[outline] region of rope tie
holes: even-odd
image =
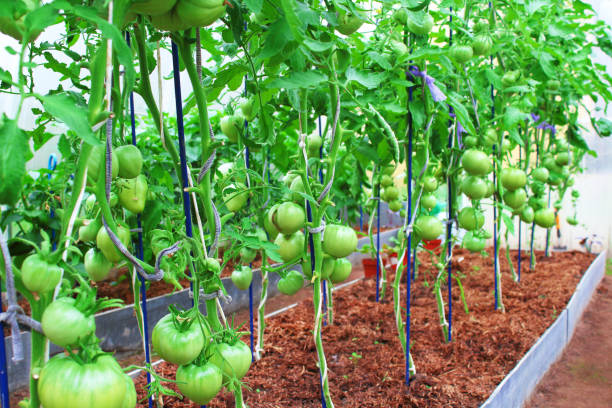
[[[224,303],[228,304],[232,303],[232,297],[228,295],[225,295],[222,290],[218,290],[214,292],[210,293],[204,293],[203,289],[200,289],[200,294],[199,298],[204,301],[217,299],[217,298],[221,299]],[[193,300],[193,292],[191,288],[189,291],[189,298]]]
[[[213,151],[209,157],[200,171],[197,180],[198,184],[201,183],[202,179],[211,168],[214,161],[216,157],[216,150],[213,150]]]

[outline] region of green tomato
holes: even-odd
[[[397,200],[399,197],[399,190],[394,186],[390,186],[385,188],[384,187],[383,193],[382,191],[381,198],[385,201],[389,202]]]
[[[393,15],[395,22],[401,25],[405,25],[406,23],[408,13],[406,9],[402,7],[396,10]]]
[[[518,81],[520,78],[521,72],[517,70],[518,71],[509,71],[505,73],[502,77],[502,86],[505,87],[509,87],[516,86]]]
[[[174,10],[181,21],[192,27],[202,27],[209,26],[225,14],[225,0],[180,0],[177,4]]]
[[[492,196],[495,192],[495,185],[492,181],[487,179],[485,181],[487,189],[484,199]]]
[[[425,208],[431,211],[436,205],[437,204],[437,200],[434,194],[428,193],[429,194],[424,194],[421,198],[421,205]]]
[[[472,47],[475,55],[488,56],[490,53],[493,46],[493,40],[491,36],[487,33],[483,33],[475,36],[472,42]]]
[[[544,167],[538,167],[533,170],[531,174],[534,180],[538,181],[541,183],[546,183],[548,179],[550,174],[548,169]]]
[[[389,203],[389,210],[393,212],[398,212],[403,206],[402,207],[402,202],[398,200],[394,200]]]
[[[273,215],[273,222],[279,232],[286,235],[290,235],[303,228],[306,218],[304,210],[302,207],[292,202],[284,202],[277,207]]]
[[[525,189],[518,189],[513,191],[508,191],[503,195],[503,199],[506,205],[513,209],[518,209],[524,205],[527,201],[527,195]]]
[[[522,210],[520,214],[520,220],[526,223],[530,223],[533,222],[534,218],[534,211],[532,207],[528,205],[526,205]]]
[[[491,161],[487,155],[483,152],[479,150],[475,149],[469,149],[464,152],[462,156],[461,163],[464,169],[469,175],[476,176],[483,176],[488,174],[491,170]]]
[[[569,152],[565,151],[561,151],[563,152],[558,153],[555,159],[555,163],[559,166],[564,166],[568,165],[570,160],[570,156]]]
[[[228,139],[231,143],[237,143],[242,131],[244,125],[241,117],[234,115],[229,115],[222,118],[220,122],[220,126],[223,133]]]
[[[97,248],[101,250],[104,255],[110,262],[115,263],[120,261],[123,256],[120,251],[116,248],[114,243],[111,240],[104,226],[99,229],[96,239]],[[117,226],[117,231],[116,235],[126,248],[130,246],[130,231],[126,228],[122,226]]]
[[[298,203],[302,203],[304,202],[304,198],[305,197],[298,193],[305,193],[305,187],[304,187],[302,178],[298,176],[292,179],[289,189],[292,191],[291,198],[294,202]]]
[[[43,332],[50,341],[59,346],[65,348],[77,345],[79,341],[84,339],[95,332],[95,321],[93,315],[88,316],[82,313],[75,305],[76,301],[74,298],[59,298],[51,303],[44,311],[41,321]]]
[[[575,190],[572,190],[571,194],[573,198],[579,198],[580,196],[580,195],[579,191]]]
[[[106,257],[99,251],[94,248],[90,248],[86,253],[84,257],[84,267],[86,272],[91,280],[98,282],[103,280],[107,278],[109,274],[112,267],[112,263],[106,259]]]
[[[239,250],[240,259],[243,264],[248,264],[252,262],[256,258],[257,252],[257,251],[251,248],[245,247],[244,247]]]
[[[551,173],[548,180],[548,184],[552,186],[559,186],[562,182],[562,180],[560,176],[556,174],[552,173]]]
[[[213,274],[218,275],[221,271],[221,267],[219,261],[215,258],[209,257],[204,260],[203,265],[205,273],[206,272],[210,272]]]
[[[433,27],[434,23],[434,18],[429,14],[422,11],[418,12],[407,12],[406,27],[408,31],[416,35],[420,36],[424,36],[429,34]]]
[[[436,178],[432,176],[428,176],[424,178],[423,183],[423,190],[428,193],[431,193],[435,192],[438,187],[438,183]]]
[[[253,98],[246,98],[241,101],[240,106],[240,107],[242,114],[246,120],[250,122],[254,119],[256,115],[256,111],[254,109],[254,103]]]
[[[273,222],[273,216],[275,212],[279,205],[280,204],[275,204],[268,212],[264,217],[263,224],[264,224],[264,228],[268,235],[270,240],[272,241],[278,236],[279,232]]]
[[[130,11],[136,13],[145,15],[156,16],[164,14],[168,12],[173,8],[177,1],[178,0],[135,0],[130,7]]]
[[[329,279],[330,277],[333,273],[335,265],[335,258],[332,257],[328,255],[324,255],[324,260],[323,258],[321,273],[320,272],[321,279]]]
[[[182,394],[192,401],[199,405],[206,405],[218,394],[223,386],[223,374],[220,368],[211,362],[209,362],[201,366],[193,364],[179,366],[176,372],[176,379],[178,388]]]
[[[498,135],[497,131],[493,128],[488,128],[485,133],[484,137],[484,141],[486,146],[490,147],[498,143]]]
[[[352,269],[352,264],[348,259],[344,258],[340,258],[335,260],[334,268],[332,273],[328,280],[335,284],[343,282],[350,276]]]
[[[501,182],[504,188],[508,190],[513,191],[517,189],[522,188],[526,185],[527,179],[525,172],[523,170],[516,168],[510,168],[503,168],[500,175]]]
[[[555,214],[552,208],[541,208],[536,211],[534,216],[534,220],[537,225],[543,228],[550,228],[554,226],[555,222]]]
[[[119,168],[118,176],[125,179],[131,179],[135,178],[141,174],[143,164],[143,160],[141,152],[135,145],[130,144],[118,147],[115,151],[118,160]]]
[[[304,249],[304,242],[305,240],[304,235],[300,230],[290,235],[279,234],[276,238],[274,242],[279,248],[278,253],[284,262],[288,262],[296,258],[303,253]]]
[[[478,177],[472,176],[466,176],[461,183],[461,191],[467,196],[471,199],[476,200],[482,199],[486,196],[488,188],[486,183],[484,179]]]
[[[508,152],[508,151],[512,150],[512,143],[509,139],[505,138],[503,138],[501,146],[501,152],[504,153]]]
[[[105,172],[105,153],[106,149],[105,145],[97,145],[92,148],[87,164],[87,184],[91,186],[95,185],[101,173],[104,178]],[[111,179],[115,179],[118,175],[119,171],[119,164],[118,157],[115,150],[113,150],[111,156]]]
[[[442,222],[433,216],[426,215],[422,215],[417,218],[414,226],[414,230],[416,235],[421,239],[429,241],[436,239],[442,234],[443,230],[443,226]]]
[[[231,275],[231,279],[234,284],[237,288],[241,290],[245,290],[249,288],[251,284],[253,277],[252,269],[245,265],[244,265],[237,269],[234,270]]]
[[[101,218],[96,218],[92,220],[86,220],[83,226],[79,227],[78,233],[79,237],[79,241],[84,242],[90,242],[95,240],[98,232],[101,227],[102,227],[102,223]]]
[[[465,207],[459,212],[458,219],[459,228],[460,227],[469,231],[476,230],[482,228],[485,220],[482,212],[475,208],[471,207]]]
[[[381,177],[381,181],[380,183],[382,187],[388,187],[393,185],[393,178],[390,176],[385,174]]]
[[[252,359],[250,348],[243,341],[237,341],[235,344],[231,345],[227,343],[222,343],[211,345],[211,351],[212,355],[209,360],[209,362],[217,366],[223,373],[224,380],[235,377],[239,379],[243,378],[246,374],[251,365]]]
[[[235,183],[228,186],[224,188],[223,193],[223,199],[228,210],[235,213],[239,211],[246,205],[248,198],[248,192],[245,185],[241,183]]]
[[[391,40],[389,44],[391,50],[396,58],[400,58],[404,55],[409,54],[409,50],[408,48],[403,42],[395,40]]]
[[[44,408],[134,408],[136,404],[136,392],[134,384],[131,378],[124,374],[121,368],[114,358],[106,354],[99,355],[91,362],[82,364],[63,354],[58,354],[50,359],[41,370],[37,384],[37,388],[41,403]]]
[[[481,252],[485,247],[486,242],[484,238],[479,237],[475,235],[471,232],[467,232],[462,241],[463,247],[467,249],[471,252]]]
[[[150,19],[153,26],[159,30],[172,32],[183,31],[188,29],[192,26],[181,19],[177,14],[175,8],[166,13],[156,16],[150,16]]]
[[[546,81],[546,88],[550,91],[558,91],[561,85],[560,81],[551,79]]]
[[[148,190],[148,184],[145,175],[138,175],[137,177],[130,179],[119,179],[120,190],[118,196],[120,205],[125,209],[135,214],[140,214],[144,211]]]
[[[316,133],[314,133],[307,136],[306,142],[309,156],[319,156],[319,149],[321,148],[322,144],[322,138]]]
[[[574,217],[567,217],[566,221],[567,221],[568,224],[574,226],[578,225],[578,220]]]
[[[395,164],[391,163],[389,163],[383,167],[382,172],[384,175],[393,176],[394,173],[396,168]]]
[[[473,48],[469,45],[464,45],[456,44],[451,46],[450,53],[451,58],[456,62],[460,64],[464,64],[468,62],[472,59],[473,55]]]
[[[477,146],[478,142],[478,140],[476,137],[472,136],[465,136],[463,140],[464,145],[469,148],[473,148]]]
[[[350,12],[346,12],[343,10],[339,10],[337,14],[338,21],[338,25],[336,28],[339,32],[347,36],[352,34],[358,30],[364,22],[361,16],[354,14]]]
[[[188,364],[197,358],[206,344],[210,335],[205,325],[201,325],[195,320],[188,322],[184,321],[179,324],[174,321],[172,314],[167,314],[158,321],[152,332],[152,341],[153,349],[165,360],[173,364],[182,365]]]
[[[49,264],[38,254],[32,254],[24,259],[21,269],[21,276],[23,284],[29,291],[41,294],[47,293],[53,291],[60,281],[62,274],[62,269],[58,266]]]
[[[348,256],[356,250],[358,241],[356,233],[352,228],[343,225],[331,224],[325,227],[323,238],[323,248],[325,252],[336,258],[342,258]]]
[[[286,276],[280,279],[277,285],[279,292],[288,295],[293,295],[299,291],[303,286],[303,279],[302,275],[298,272],[294,270],[288,271]],[[303,270],[307,270],[303,266]],[[310,270],[309,265],[305,265],[309,267],[308,270]],[[311,277],[313,272],[310,272]]]

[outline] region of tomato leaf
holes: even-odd
[[[372,72],[363,71],[359,71],[352,67],[347,67],[346,74],[347,82],[355,81],[369,89],[372,89],[378,87],[384,78],[384,74]]]
[[[91,128],[87,119],[87,108],[77,103],[75,99],[66,94],[51,94],[44,96],[37,96],[42,103],[46,111],[51,115],[60,121],[65,123],[69,128],[75,132],[77,136],[90,145],[98,145],[101,143],[95,136]]]
[[[244,0],[244,2],[247,7],[251,12],[256,13],[260,13],[262,9],[263,5],[263,0]]]
[[[13,205],[18,199],[22,189],[23,181],[26,171],[26,162],[29,151],[28,137],[25,132],[18,127],[16,121],[8,119],[4,114],[0,128],[0,155],[0,204]]]
[[[453,92],[447,94],[447,103],[453,108],[456,115],[457,119],[468,133],[474,135],[476,134],[476,130],[473,124],[467,109],[460,103],[457,97],[458,95]]]
[[[274,80],[270,82],[269,86],[277,88],[293,89],[314,87],[327,80],[327,77],[323,74],[317,71],[307,71],[305,72],[291,72],[285,76]]]

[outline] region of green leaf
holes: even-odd
[[[605,118],[600,118],[596,120],[596,122],[597,130],[600,137],[608,137],[612,135],[612,121],[609,120]]]
[[[447,95],[447,102],[454,110],[457,119],[468,133],[472,135],[476,135],[476,130],[473,124],[467,109],[461,104],[457,98],[457,93],[456,95],[454,92]]]
[[[514,235],[514,224],[511,218],[504,212],[503,211],[501,215],[503,221],[506,226],[507,230],[511,233],[510,234]]]
[[[86,107],[80,105],[72,98],[66,94],[52,94],[44,96],[37,96],[42,103],[45,110],[51,115],[62,122],[64,122],[69,128],[75,132],[77,136],[87,143],[93,145],[97,145],[101,143],[95,136],[88,122],[87,115],[87,111]]]
[[[296,0],[281,0],[280,2],[287,22],[295,40],[299,42],[303,40],[304,36],[301,19],[296,15],[297,4]]]
[[[504,115],[504,127],[508,130],[515,128],[518,123],[523,121],[528,117],[528,114],[513,106],[509,106]]]
[[[323,42],[308,38],[307,38],[305,39],[304,40],[304,45],[306,45],[311,51],[316,52],[321,52],[329,50],[333,45],[333,43],[331,42]]]
[[[249,10],[254,13],[260,13],[262,9],[263,5],[263,0],[244,0],[244,2]]]
[[[384,78],[384,74],[374,72],[362,71],[355,70],[352,66],[347,68],[346,73],[347,82],[355,81],[369,89],[372,89],[378,87]]]
[[[26,15],[24,22],[24,24],[26,31],[24,38],[33,38],[46,28],[57,23],[58,21],[58,14],[56,8],[49,4],[38,7]]]
[[[291,72],[285,76],[271,81],[269,85],[270,87],[291,89],[306,88],[314,87],[327,80],[327,77],[321,73],[316,71],[308,71],[306,72]]]
[[[1,121],[0,130],[0,162],[0,204],[14,205],[19,198],[22,188],[24,176],[26,172],[26,158],[29,152],[28,138],[25,132],[18,127],[15,120],[10,120],[4,115]]]

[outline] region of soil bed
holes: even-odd
[[[336,292],[334,296],[335,325],[323,328],[323,341],[329,367],[329,380],[332,397],[337,407],[478,407],[560,313],[571,297],[579,280],[596,256],[576,251],[555,253],[548,259],[538,251],[536,270],[528,271],[528,251],[522,255],[523,266],[521,284],[513,283],[505,256],[500,253],[505,313],[493,310],[493,278],[492,257],[484,258],[458,248],[454,253],[453,273],[464,274],[462,281],[470,313],[463,311],[458,286],[453,284],[453,341],[449,345],[443,342],[432,289],[423,284],[425,279],[432,283],[433,271],[426,272],[431,263],[427,254],[421,257],[418,280],[413,284],[411,337],[412,351],[418,374],[412,380],[409,388],[404,385],[404,360],[395,327],[390,287],[384,303],[375,303],[375,281],[365,280]],[[266,353],[260,361],[253,364],[244,380],[252,390],[245,390],[245,401],[252,407],[320,407],[319,373],[316,364],[316,353],[312,337],[313,307],[311,299],[288,311],[267,320],[266,339]],[[234,407],[233,396],[223,392],[209,404],[209,408]],[[190,402],[164,396],[165,407],[196,407]],[[164,362],[155,369],[166,378],[174,379],[175,366]],[[142,374],[136,381],[140,399],[145,398],[145,378]],[[513,250],[510,255],[516,267],[517,253]]]

